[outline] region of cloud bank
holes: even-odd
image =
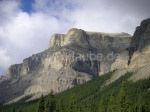
[[[125,32],[133,34],[135,27],[139,25],[141,20],[145,19],[150,17],[150,12],[149,14],[150,6],[150,1],[148,0],[106,0],[64,0],[34,0],[30,9],[30,11],[24,11],[21,7],[25,4],[23,4],[22,0],[1,0],[0,3],[0,45],[0,75],[4,75],[8,67],[12,64],[21,63],[24,58],[26,58],[47,48],[51,35],[55,33],[66,33],[69,29],[74,27],[82,29],[89,31],[108,32]]]

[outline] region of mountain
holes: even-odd
[[[150,42],[150,19],[146,20],[142,21],[141,25],[137,28],[133,37],[126,33],[113,33],[93,32],[89,32],[79,29],[73,29],[69,30],[67,34],[56,34],[51,37],[50,43],[48,49],[42,52],[43,53],[36,54],[28,58],[23,60],[23,63],[15,65],[13,65],[8,69],[6,77],[0,80],[0,102],[4,103],[9,102],[16,101],[24,97],[30,95],[34,96],[30,99],[35,99],[43,94],[46,95],[51,91],[55,93],[59,93],[72,87],[78,85],[82,84],[86,82],[111,71],[115,71],[114,75],[106,81],[106,86],[115,81],[128,72],[134,72],[134,75],[131,76],[129,80],[136,81],[140,79],[144,79],[150,77],[150,61],[148,58],[150,55],[150,50],[149,46]]]

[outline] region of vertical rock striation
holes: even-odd
[[[50,43],[48,49],[38,54],[36,54],[28,58],[23,60],[23,63],[15,65],[13,65],[8,69],[7,73],[7,77],[4,81],[0,82],[0,97],[1,101],[7,102],[12,100],[21,96],[25,96],[31,94],[48,94],[52,89],[55,93],[60,92],[77,85],[82,84],[92,79],[96,76],[99,76],[103,74],[112,70],[119,69],[123,69],[127,67],[128,63],[129,57],[127,49],[129,48],[131,39],[130,35],[126,33],[113,33],[91,32],[87,32],[83,30],[74,28],[74,29],[69,30],[67,34],[56,34],[51,37]],[[125,64],[121,66],[120,64]]]

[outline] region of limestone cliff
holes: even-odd
[[[150,58],[149,60],[150,54],[150,19],[147,19],[142,21],[140,26],[137,27],[132,40],[131,42],[130,49],[130,63],[129,68],[128,66],[129,71],[134,71],[135,73],[135,75],[129,79],[135,80],[133,81],[138,80],[143,78],[147,78],[150,77]]]
[[[69,30],[67,34],[56,34],[51,37],[50,42],[48,49],[38,54],[36,54],[28,58],[23,60],[23,63],[15,65],[13,65],[8,69],[6,78],[0,82],[0,102],[7,102],[17,98],[21,96],[25,96],[30,94],[34,94],[34,95],[42,93],[43,94],[48,94],[52,89],[55,93],[63,91],[76,85],[78,85],[90,80],[95,76],[100,76],[107,72],[114,70],[123,70],[127,69],[130,70],[139,68],[140,67],[135,68],[137,61],[134,60],[136,53],[137,48],[142,49],[140,48],[145,48],[148,44],[142,44],[149,37],[149,20],[145,20],[138,29],[143,29],[139,31],[142,32],[140,33],[135,33],[133,40],[130,35],[126,33],[113,33],[93,32],[89,32],[79,29],[73,29]],[[140,35],[147,35],[143,37],[145,38],[140,40],[136,38],[143,38]],[[143,54],[139,54],[138,58],[142,59]],[[146,60],[143,60],[144,65]],[[145,34],[141,34],[144,32],[146,32]]]
[[[127,50],[129,51],[128,54],[124,54],[123,56],[120,55],[113,64],[112,66],[113,70],[115,68],[119,69],[118,70],[115,74],[107,83],[108,84],[116,80],[121,76],[125,74],[125,73],[129,71],[130,72],[134,72],[134,75],[128,80],[136,81],[142,79],[149,78],[150,76],[150,58],[149,60],[150,54],[150,19],[147,19],[142,21],[140,26],[137,27],[135,32],[132,38],[129,49]],[[128,65],[124,63],[128,62]],[[129,55],[129,59],[127,58]]]

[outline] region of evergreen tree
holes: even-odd
[[[132,106],[129,106],[129,111],[127,112],[134,112],[134,110]]]
[[[31,109],[31,108],[26,112],[37,112],[37,109],[35,108]]]
[[[76,104],[75,98],[75,94],[72,94],[71,98],[70,96],[70,103],[68,107],[68,112],[76,112],[77,109]]]
[[[116,112],[117,110],[117,103],[114,91],[113,91],[110,97],[110,99],[108,103],[108,106],[107,111],[110,112]]]
[[[14,106],[12,112],[15,112],[15,109]]]
[[[104,98],[104,96],[102,96],[99,104],[98,111],[99,112],[106,112],[106,108],[107,106],[106,102]]]
[[[82,107],[80,103],[78,106],[77,112],[85,112],[83,107]]]
[[[56,108],[56,112],[64,112],[64,107],[61,99],[59,99],[59,101],[57,103]]]
[[[43,95],[40,97],[38,109],[38,112],[44,112],[45,108],[45,103]]]
[[[22,109],[20,107],[19,112],[22,112]]]
[[[56,110],[56,106],[55,95],[54,97],[53,92],[51,92],[48,97],[48,102],[47,100],[45,112],[54,112]]]
[[[0,107],[0,112],[2,112],[1,109],[1,104]]]
[[[144,106],[144,102],[141,95],[139,95],[138,99],[137,103],[138,102],[137,108],[137,112],[145,112]]]
[[[96,112],[96,106],[94,100],[91,98],[90,97],[88,104],[88,108],[90,109],[87,109],[91,112]]]
[[[97,108],[96,107],[95,102],[91,101],[91,112],[97,112]]]
[[[130,106],[128,93],[127,88],[127,83],[123,81],[121,87],[118,98],[119,98],[118,101],[118,111],[121,112],[129,112]]]

